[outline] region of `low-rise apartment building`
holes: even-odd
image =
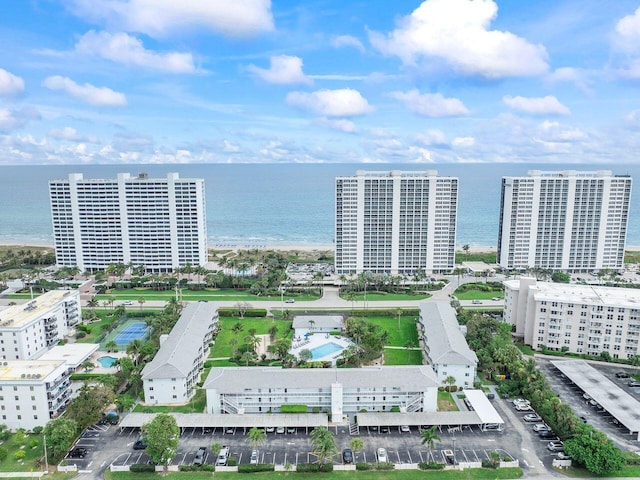
[[[183,310],[179,319],[168,336],[161,337],[161,346],[154,359],[143,368],[142,374],[145,404],[182,404],[187,402],[192,396],[201,371],[209,352],[209,348],[218,319],[218,308],[216,304],[204,302],[189,303]]]
[[[420,314],[419,323],[421,330],[425,354],[437,377],[439,384],[446,385],[448,377],[454,377],[455,385],[460,388],[469,388],[473,387],[478,361],[476,354],[469,347],[458,323],[455,309],[448,302],[421,302],[420,307]]]
[[[0,360],[25,360],[36,358],[49,348],[55,345],[66,336],[70,328],[77,324],[81,319],[81,309],[79,292],[75,290],[52,290],[24,304],[12,306],[0,312]]]
[[[19,428],[30,430],[37,426],[45,426],[49,420],[61,414],[70,401],[71,393],[69,374],[67,365],[65,361],[13,360],[0,362],[0,422],[6,424],[8,428],[14,431]]]
[[[505,299],[504,320],[515,326],[515,334],[524,338],[524,342],[536,349],[546,348],[553,350],[593,355],[607,352],[614,358],[626,359],[639,354],[640,326],[640,290],[625,288],[540,282],[533,278],[524,278],[505,282]]]
[[[415,366],[309,369],[270,367],[259,368],[255,367],[217,368],[212,369],[204,385],[207,398],[207,413],[216,414],[272,413],[281,412],[284,405],[306,405],[309,412],[329,412],[334,421],[341,421],[344,415],[353,416],[363,410],[371,412],[389,412],[399,410],[403,412],[435,412],[437,408],[437,388],[439,384],[430,365]]]

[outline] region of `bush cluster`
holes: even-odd
[[[131,472],[142,473],[146,473],[155,472],[155,465],[149,464],[133,464],[129,467]]]
[[[320,464],[311,463],[309,464],[298,464],[296,468],[296,472],[308,473],[331,472],[333,471],[333,464],[328,463],[320,465]]]
[[[180,465],[179,467],[179,471],[187,472],[202,471],[208,471],[213,472],[215,469],[214,465],[206,464],[204,464],[200,466],[194,465]]]
[[[266,317],[267,313],[267,309],[249,309],[244,313],[244,317],[249,317],[253,318]],[[218,313],[220,317],[239,317],[238,308],[221,308]]]
[[[275,468],[273,464],[242,464],[238,466],[238,473],[250,473],[265,472],[274,471]]]
[[[283,404],[285,405],[281,405],[280,410],[281,413],[307,413],[308,411],[308,407],[307,405],[297,404]]]
[[[368,463],[356,463],[356,470],[362,471],[371,470],[373,467],[373,465]]]
[[[445,465],[446,464],[434,462],[420,462],[418,465],[419,469],[424,470],[439,470],[444,469]]]

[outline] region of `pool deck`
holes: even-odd
[[[352,342],[346,337],[342,335],[332,335],[322,332],[310,332],[306,329],[296,329],[292,342],[292,348],[290,352],[297,357],[302,349],[306,349],[310,350],[319,347],[328,343],[334,343],[341,346],[343,349],[348,347]],[[336,364],[336,360],[340,357],[342,350],[338,351],[335,351],[325,356],[311,360],[314,361],[331,361],[334,366]],[[305,334],[310,333],[309,336],[305,338]]]
[[[102,367],[98,361],[98,358],[108,356],[119,359],[127,356],[126,352],[108,352],[101,350],[99,350],[92,355],[89,360],[93,362],[95,366],[89,373],[107,373],[111,374],[117,371],[117,367],[112,367],[106,368]],[[79,368],[78,371],[80,373],[84,373],[84,369]]]

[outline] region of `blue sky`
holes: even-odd
[[[633,163],[640,146],[640,1],[550,0],[523,1],[461,0],[300,0],[5,0],[0,23],[0,164],[175,163],[361,162],[366,163],[475,163],[480,162]]]

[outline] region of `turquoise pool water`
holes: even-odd
[[[97,360],[103,368],[109,368],[113,366],[117,359],[113,357],[109,356],[102,356],[97,359]]]
[[[322,345],[318,347],[311,349],[312,357],[314,360],[322,358],[335,352],[343,350],[343,347],[337,344],[332,342],[327,343]]]

